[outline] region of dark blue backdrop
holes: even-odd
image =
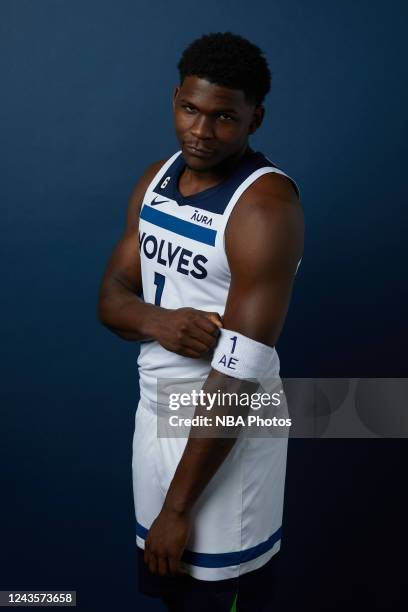
[[[177,80],[176,64],[183,48],[202,32],[230,30],[248,37],[265,51],[273,73],[273,89],[267,101],[267,118],[253,143],[299,182],[306,219],[305,253],[279,348],[284,376],[406,376],[406,313],[402,299],[405,282],[404,249],[407,215],[405,179],[407,110],[405,22],[406,2],[272,0],[198,3],[135,1],[2,0],[0,11],[2,155],[2,344],[1,547],[0,589],[77,589],[80,610],[159,610],[160,605],[136,595],[133,502],[131,488],[131,442],[137,398],[137,345],[120,341],[101,327],[96,320],[97,288],[107,259],[124,226],[127,200],[136,179],[150,162],[170,155],[177,147],[172,125],[171,96]],[[400,496],[405,443],[395,440],[292,441],[288,465],[281,610],[310,605],[316,610],[342,610],[349,600],[360,601],[360,610],[377,609],[367,602],[376,597],[386,611],[396,609],[403,574],[397,562],[403,517]]]

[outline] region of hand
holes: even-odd
[[[144,561],[148,565],[151,572],[163,576],[167,574],[184,576],[187,573],[180,568],[180,561],[187,542],[191,527],[191,521],[187,514],[174,511],[164,507],[152,524],[148,532],[145,542]]]
[[[188,307],[172,310],[167,310],[163,309],[163,313],[161,323],[155,337],[162,346],[168,350],[184,356],[196,358],[201,357],[214,347],[217,341],[218,330],[222,325],[222,321],[220,315],[214,312],[208,312]]]

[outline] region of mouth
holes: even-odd
[[[204,158],[210,157],[214,154],[213,150],[200,147],[197,147],[189,143],[185,143],[185,146],[188,152],[192,155],[197,157]]]

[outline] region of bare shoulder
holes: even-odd
[[[167,160],[163,159],[151,163],[145,170],[134,186],[129,199],[128,210],[127,216],[128,224],[137,222],[144,195],[155,175],[156,175]]]
[[[238,203],[242,206],[246,206],[249,202],[254,209],[268,211],[282,206],[300,208],[300,201],[298,195],[292,182],[288,177],[276,172],[268,172],[255,180],[243,193]]]
[[[303,253],[304,237],[304,220],[303,211],[297,194],[291,181],[287,178],[278,173],[267,173],[254,181],[243,193],[237,202],[228,221],[225,234],[225,243],[227,256],[231,266],[236,262],[247,261],[256,262],[276,260],[280,261],[287,260],[292,268],[296,266]]]
[[[251,229],[263,232],[285,223],[292,223],[303,227],[304,219],[303,212],[298,195],[291,180],[277,172],[269,172],[259,177],[245,190],[237,202],[232,213],[227,228],[229,234],[241,233],[244,228]]]

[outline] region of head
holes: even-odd
[[[178,64],[180,83],[175,89],[173,100],[176,134],[188,165],[195,170],[208,170],[244,151],[248,143],[248,139],[261,125],[264,115],[263,101],[270,88],[271,75],[266,60],[258,47],[240,36],[228,32],[205,35],[194,41],[185,49]]]

